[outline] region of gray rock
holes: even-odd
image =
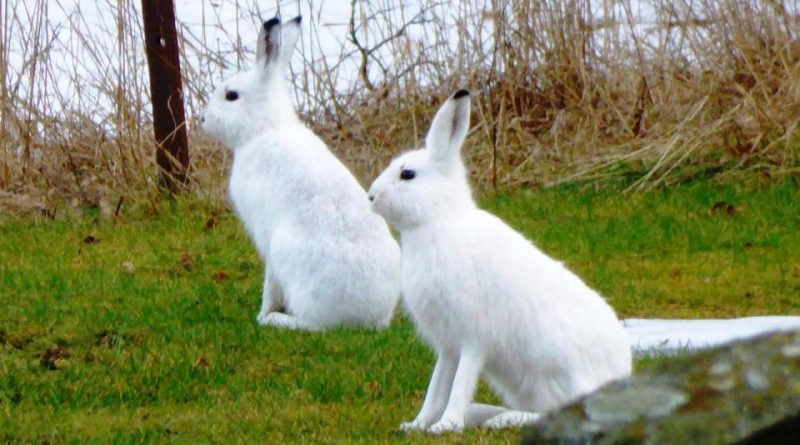
[[[623,381],[613,383],[548,416],[524,433],[523,444],[601,445],[606,444],[800,444],[800,332],[769,335],[698,353],[667,357],[652,362],[642,371]]]

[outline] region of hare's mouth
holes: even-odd
[[[381,205],[383,201],[379,200],[376,194],[371,193],[367,195],[370,202],[370,208],[372,212],[382,217],[386,218],[386,214],[385,210]]]

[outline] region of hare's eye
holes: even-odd
[[[239,97],[239,96],[238,92],[234,91],[227,91],[225,95],[225,99],[228,101],[236,101]]]
[[[416,174],[417,173],[413,170],[403,169],[400,174],[400,179],[403,180],[411,180],[415,178]]]

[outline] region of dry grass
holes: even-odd
[[[457,87],[467,86],[475,92],[476,109],[468,152],[474,178],[485,187],[537,186],[581,179],[606,180],[624,178],[635,189],[666,185],[703,175],[731,181],[743,174],[768,180],[800,174],[800,18],[797,3],[789,1],[629,0],[533,2],[468,0],[455,6],[433,0],[406,2],[353,0],[350,23],[335,24],[348,29],[339,60],[324,59],[309,41],[303,42],[305,68],[295,65],[292,74],[301,113],[366,184],[397,151],[419,142],[438,103]],[[141,25],[136,0],[103,0],[114,19],[102,26],[90,25],[69,0],[11,2],[0,0],[0,208],[53,217],[69,209],[95,205],[107,216],[117,211],[123,197],[127,203],[158,204]],[[307,0],[261,5],[252,0],[203,1],[202,28],[179,24],[190,130],[206,95],[220,77],[247,66],[253,45],[241,39],[241,32],[281,8],[293,12]],[[196,131],[190,131],[192,192],[213,199],[221,197],[229,154]],[[304,19],[315,40],[329,23],[312,13]],[[226,22],[218,13],[223,8],[235,8],[236,20]],[[47,20],[58,10],[73,11],[66,21]],[[225,39],[211,38],[206,30],[225,29]],[[346,79],[347,67],[357,67],[358,76]]]

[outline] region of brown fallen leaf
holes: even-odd
[[[712,207],[712,211],[726,214],[729,216],[734,216],[736,213],[736,209],[733,205],[728,203],[725,201],[717,201]]]
[[[378,382],[374,381],[370,381],[365,384],[365,388],[368,392],[373,394],[378,393],[379,393],[381,389],[381,384]]]
[[[179,265],[184,268],[184,269],[189,270],[192,268],[193,264],[193,260],[191,256],[188,252],[183,252],[179,260]]]
[[[59,344],[53,348],[49,348],[42,353],[39,357],[40,365],[50,370],[58,370],[64,362],[63,360],[70,357],[70,353],[65,346]]]

